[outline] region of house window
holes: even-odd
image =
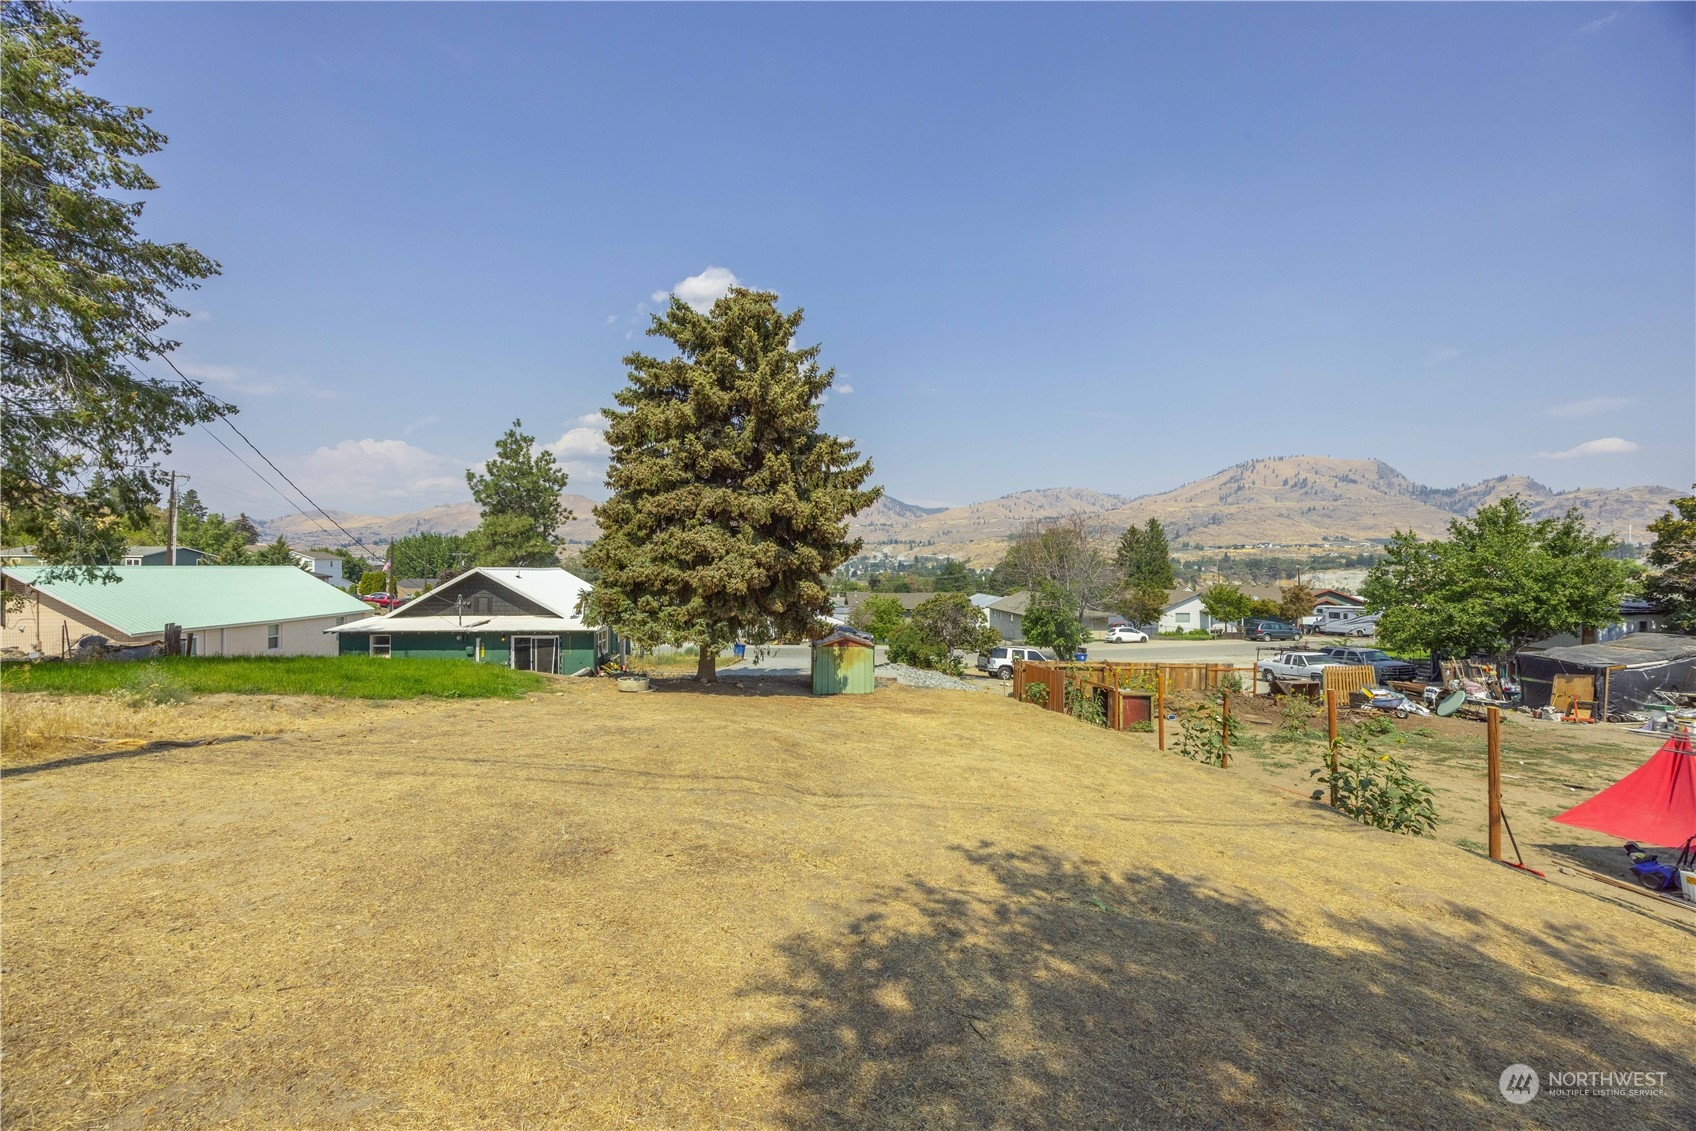
[[[391,635],[375,635],[370,636],[370,656],[388,658],[391,654]]]
[[[1173,616],[1174,621],[1187,623],[1190,620],[1191,614],[1186,612],[1179,613],[1174,613]]]
[[[138,566],[143,564],[141,557],[125,557],[122,563],[127,566]]]
[[[488,594],[477,594],[473,600],[473,615],[492,615],[492,596]]]
[[[272,624],[267,627],[267,650],[276,650],[280,649],[280,625],[276,624]]]

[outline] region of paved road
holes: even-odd
[[[1254,665],[1258,649],[1275,647],[1241,640],[1199,641],[1155,640],[1145,644],[1112,644],[1093,642],[1088,645],[1089,657],[1095,660],[1162,662],[1171,663],[1228,663],[1245,667]],[[735,670],[746,675],[763,674],[804,674],[810,671],[810,651],[807,645],[780,645],[766,649],[766,655],[756,663],[751,660],[734,663],[727,657],[719,666],[721,671]],[[1297,642],[1276,644],[1277,651],[1317,646],[1325,642],[1335,642],[1336,638],[1313,638],[1307,643]],[[887,662],[887,649],[880,645],[875,650],[876,663]],[[968,673],[975,673],[975,657],[967,660]]]

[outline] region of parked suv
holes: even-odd
[[[1414,665],[1390,656],[1380,649],[1329,646],[1318,650],[1344,665],[1372,666],[1380,683],[1390,680],[1414,680],[1416,673]]]
[[[979,654],[977,665],[978,669],[997,678],[1011,680],[1013,673],[1013,661],[1020,659],[1031,661],[1052,661],[1054,657],[1034,647],[1018,646],[1001,646]]]
[[[1300,640],[1303,634],[1295,627],[1281,620],[1265,618],[1248,620],[1244,624],[1244,634],[1247,639],[1254,641],[1287,640]]]

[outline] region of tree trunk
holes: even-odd
[[[696,680],[703,683],[717,683],[716,668],[717,649],[705,644],[701,644],[699,654]]]

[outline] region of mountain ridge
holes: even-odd
[[[946,508],[921,507],[887,494],[850,522],[850,529],[872,551],[933,554],[985,565],[998,561],[1009,537],[1029,523],[1080,514],[1108,535],[1158,517],[1174,543],[1210,547],[1263,544],[1304,545],[1387,537],[1401,529],[1431,537],[1444,535],[1450,522],[1511,494],[1519,494],[1535,517],[1553,517],[1575,507],[1590,523],[1610,533],[1635,535],[1666,510],[1679,491],[1659,485],[1554,490],[1525,475],[1506,475],[1449,488],[1418,484],[1381,460],[1281,455],[1247,460],[1165,491],[1128,496],[1085,487],[1053,487],[1018,491],[993,499]],[[477,505],[462,501],[389,517],[332,512],[344,527],[375,548],[397,537],[427,529],[459,534],[477,525]],[[596,536],[592,501],[582,495],[561,495],[575,517],[560,530],[563,543],[580,548]],[[263,523],[263,536],[319,545],[323,532],[297,514]]]

